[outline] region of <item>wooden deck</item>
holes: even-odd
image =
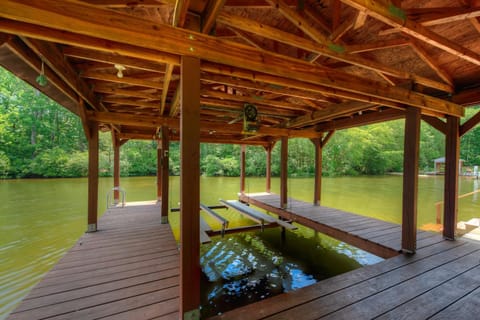
[[[30,293],[8,319],[129,319],[178,319],[179,303],[179,253],[175,239],[169,225],[160,225],[160,207],[152,201],[151,203],[130,203],[124,208],[109,209],[100,219],[98,232],[83,235],[75,245]]]
[[[254,205],[279,215],[286,219],[303,225],[369,252],[384,258],[396,256],[401,251],[401,227],[400,225],[331,208],[320,206],[290,198],[287,209],[280,209],[280,199],[279,195],[268,193],[255,193],[241,195],[240,200]],[[442,241],[444,241],[440,234],[419,230],[417,232],[417,250]]]
[[[212,318],[216,320],[255,319],[355,319],[477,319],[480,308],[480,242],[459,240],[455,241],[447,241],[438,236],[428,236],[419,231],[418,249],[415,255],[400,254],[373,265],[368,266],[324,280],[313,285],[236,309]],[[400,237],[394,234],[401,232],[397,225],[385,224],[373,219],[365,220],[358,216],[336,210],[313,206],[303,202],[290,199],[290,205],[283,215],[290,219],[295,219],[303,224],[308,218],[310,226],[318,224],[317,230],[322,231],[330,229],[337,235],[343,232],[349,232],[370,242],[376,242],[397,251]],[[279,196],[270,194],[249,194],[241,199],[266,209],[274,208],[278,214]],[[348,223],[351,218],[354,223]]]

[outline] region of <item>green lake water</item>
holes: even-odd
[[[4,319],[27,293],[79,238],[86,229],[87,187],[86,179],[0,180],[0,319]],[[202,257],[209,257],[236,250],[243,253],[226,265],[222,272],[231,272],[230,268],[240,264],[259,271],[248,270],[250,278],[240,279],[229,273],[229,281],[217,283],[209,281],[219,276],[219,271],[211,270],[204,263],[205,276],[203,287],[206,293],[203,299],[204,309],[229,308],[229,304],[245,303],[268,297],[281,291],[278,287],[282,284],[284,292],[363,265],[378,262],[378,258],[330,238],[319,235],[303,227],[296,232],[287,234],[286,241],[280,241],[278,230],[268,230],[264,233],[256,232],[215,239],[211,244],[202,246]],[[401,221],[402,176],[382,176],[378,177],[357,177],[323,178],[322,205],[328,206],[397,223]],[[443,199],[443,176],[419,177],[418,227],[435,223],[435,203]],[[218,199],[235,199],[239,188],[239,178],[211,178],[201,177],[201,202],[207,204],[218,204]],[[121,178],[121,185],[127,192],[127,201],[151,200],[156,198],[156,177]],[[289,196],[306,201],[312,201],[313,178],[290,178],[288,184]],[[480,204],[479,193],[459,199],[459,221],[480,216]],[[112,185],[112,178],[101,178],[99,190],[99,212],[104,212],[106,205],[106,195]],[[479,189],[479,180],[462,177],[459,186],[459,195]],[[246,192],[262,192],[265,187],[264,178],[246,178]],[[170,190],[170,207],[178,207],[179,178],[172,176]],[[231,210],[221,212],[231,221],[230,226],[243,225],[251,223]],[[170,213],[170,220],[178,239],[178,213]],[[272,179],[272,191],[279,193],[279,179]],[[242,261],[242,254],[249,254],[246,248],[252,251],[253,257]],[[214,221],[207,218],[208,222],[217,227]],[[285,281],[285,275],[294,280]],[[222,294],[222,299],[215,299]]]

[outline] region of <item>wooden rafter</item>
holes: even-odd
[[[148,80],[140,79],[133,77],[125,76],[122,78],[117,77],[115,74],[111,74],[96,72],[87,71],[87,72],[81,74],[82,77],[91,79],[100,80],[118,83],[127,85],[138,86],[162,90],[163,87],[161,83],[157,81],[152,81]]]
[[[462,20],[480,17],[480,8],[476,7],[471,8],[463,7],[440,7],[438,8],[414,8],[405,10],[408,18],[413,21],[420,23],[424,26],[429,26],[460,21]]]
[[[452,77],[444,70],[440,67],[436,61],[429,55],[418,41],[411,39],[413,40],[409,43],[412,48],[422,60],[426,63],[435,71],[437,75],[447,83],[453,86],[454,85]]]
[[[313,41],[267,26],[252,20],[236,16],[223,12],[218,16],[218,21],[231,27],[253,33],[263,37],[267,38],[325,56],[377,72],[385,73],[385,74],[403,79],[412,79],[417,82],[426,86],[449,92],[453,91],[452,87],[449,85],[403,71],[398,70],[359,56],[345,54],[333,49],[332,45],[322,45]],[[303,21],[302,30],[314,29],[305,25],[306,21]],[[342,49],[348,51],[348,46]]]
[[[480,65],[480,54],[477,53],[454,42],[428,29],[422,25],[414,22],[408,19],[403,19],[391,13],[386,1],[377,1],[374,3],[367,0],[340,0],[344,3],[355,8],[355,9],[364,11],[369,15],[403,32],[428,44],[443,50],[457,57],[465,60],[477,65]]]
[[[227,0],[210,0],[208,3],[207,7],[203,16],[203,24],[201,30],[201,32],[206,34],[210,33],[214,26],[216,22],[216,19],[218,15],[223,7],[226,1]]]
[[[351,114],[360,112],[366,110],[375,106],[374,104],[367,104],[359,102],[353,101],[352,102],[348,102],[330,106],[322,110],[317,111],[307,115],[299,117],[288,122],[287,121],[286,127],[292,128],[315,124],[324,121],[332,119],[339,116],[347,116]]]
[[[96,121],[100,123],[110,123],[134,126],[149,128],[156,128],[160,126],[165,126],[178,129],[180,125],[178,118],[164,117],[149,117],[138,115],[127,115],[113,114],[106,112],[90,112],[87,117],[91,121]],[[322,134],[313,129],[303,130],[297,130],[259,126],[258,135],[271,136],[302,137],[309,138],[314,138],[318,137]],[[201,123],[201,129],[207,132],[212,131],[220,133],[241,133],[243,130],[243,124],[239,124],[237,123],[229,125],[223,123],[205,122],[205,121]]]
[[[77,74],[73,67],[68,62],[64,60],[61,51],[54,44],[33,39],[23,38],[22,41],[40,57],[42,57],[42,61],[50,67],[63,81],[83,99],[94,108],[101,111],[105,110],[104,106],[101,104],[87,85]]]
[[[333,130],[337,130],[349,128],[361,125],[365,125],[388,121],[404,118],[405,114],[404,110],[389,109],[391,110],[383,110],[382,112],[366,113],[362,115],[358,115],[354,117],[331,121],[320,124],[316,126],[317,130],[324,132]]]
[[[221,63],[290,78],[302,78],[303,82],[324,86],[373,97],[383,97],[390,101],[403,103],[442,114],[463,115],[463,108],[455,104],[397,87],[387,87],[380,84],[336,71],[334,72],[317,67],[298,59],[290,58],[277,54],[269,53],[227,41],[217,39],[204,35],[163,25],[155,25],[155,29],[151,29],[151,23],[128,15],[121,15],[122,21],[118,18],[119,13],[88,6],[75,1],[65,1],[61,3],[51,0],[45,0],[32,7],[30,2],[25,0],[17,1],[5,0],[0,8],[0,16],[9,19],[13,19],[70,32],[80,33],[87,36],[93,36],[110,41],[121,42],[137,48],[142,48],[181,55],[191,55],[193,51],[197,57],[217,63]],[[102,21],[101,26],[97,21]]]

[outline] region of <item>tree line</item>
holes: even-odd
[[[0,68],[0,177],[6,178],[57,177],[83,177],[87,175],[88,160],[87,143],[79,118],[5,70]],[[397,120],[378,124],[338,131],[323,149],[323,174],[327,176],[352,175],[375,175],[403,171],[403,142],[404,120]],[[240,145],[201,144],[201,173],[208,176],[238,176],[240,172]],[[120,163],[122,176],[139,176],[156,174],[156,141],[130,141],[121,147],[121,156]],[[288,168],[290,176],[312,176],[314,172],[314,146],[308,139],[290,139],[289,144],[289,155]],[[420,171],[433,171],[433,159],[444,156],[445,142],[444,134],[422,122],[420,144]],[[480,128],[477,127],[461,138],[461,156],[467,166],[480,165]],[[266,168],[266,153],[263,147],[248,146],[246,157],[246,175],[251,176],[264,176]],[[100,138],[100,175],[111,176],[113,171],[113,153],[110,133],[101,133]],[[178,141],[170,144],[170,175],[180,175],[180,153]],[[276,176],[280,175],[280,143],[277,143],[272,152],[272,175]],[[468,108],[467,118],[476,113],[480,108]]]

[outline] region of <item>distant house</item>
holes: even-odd
[[[445,157],[441,157],[434,160],[434,170],[435,174],[444,174],[445,172]],[[460,172],[461,174],[464,161],[463,159],[459,159],[459,174]]]

